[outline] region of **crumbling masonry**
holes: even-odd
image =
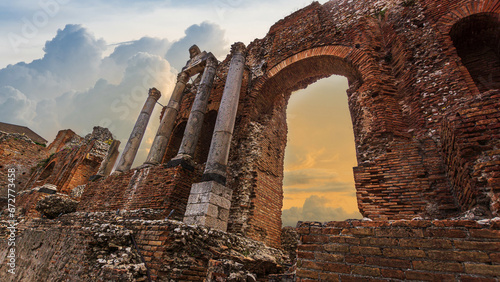
[[[291,93],[330,75],[343,75],[349,80],[348,99],[353,125],[358,165],[353,169],[360,213],[376,222],[304,223],[297,229],[301,236],[296,273],[300,280],[357,281],[376,277],[381,280],[498,279],[499,274],[498,247],[500,240],[499,225],[490,219],[500,214],[500,0],[366,0],[362,1],[334,0],[322,5],[316,2],[274,24],[266,36],[249,44],[235,43],[226,59],[219,63],[211,53],[202,52],[194,45],[190,50],[190,59],[179,75],[168,105],[163,109],[160,125],[145,165],[129,170],[134,157],[128,158],[121,172],[87,184],[79,203],[74,220],[87,227],[87,219],[77,219],[78,215],[124,213],[131,210],[152,209],[147,219],[162,220],[166,217],[251,238],[272,247],[280,248],[283,168],[287,132],[286,107]],[[154,221],[146,223],[165,237],[149,242],[146,237],[140,243],[147,251],[154,278],[173,277],[186,280],[190,272],[212,280],[216,263],[205,258],[196,260],[202,267],[194,271],[188,267],[173,276],[163,265],[172,265],[171,257],[152,247],[159,240],[162,247],[170,246],[168,227],[158,227]],[[428,219],[448,219],[470,210],[481,212],[486,221],[432,221]],[[141,236],[157,236],[129,223]],[[386,220],[422,219],[413,223]],[[334,126],[335,121],[325,121],[325,126]],[[485,244],[492,244],[493,250],[484,249]],[[444,256],[452,262],[440,262]],[[187,83],[196,74],[195,82]]]

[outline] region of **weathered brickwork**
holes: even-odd
[[[466,100],[454,110],[455,114],[447,117],[443,126],[443,150],[446,155],[446,161],[448,173],[453,179],[452,185],[453,191],[464,211],[478,205],[490,207],[492,211],[498,211],[500,207],[500,122],[500,90],[487,92]]]
[[[161,165],[155,167],[131,170],[122,174],[114,175],[87,184],[84,192],[81,198],[78,210],[88,212],[101,211],[134,210],[144,208],[148,208],[158,210],[162,212],[159,218],[164,218],[172,212],[171,217],[173,219],[182,220],[186,209],[187,200],[190,192],[191,186],[195,181],[195,173],[180,166],[172,168],[166,168]]]
[[[30,179],[22,190],[28,190],[47,183],[56,185],[59,192],[69,195],[72,189],[80,185],[87,183],[90,177],[97,174],[100,166],[108,151],[113,140],[111,133],[105,128],[95,127],[93,133],[84,138],[77,135],[70,130],[64,130],[59,132],[55,140],[49,145],[48,150],[52,153],[48,159],[41,160],[35,171],[31,175]]]
[[[282,195],[283,157],[286,143],[286,104],[292,92],[330,75],[347,76],[350,87],[347,93],[354,131],[358,164],[354,170],[359,209],[365,217],[387,219],[423,217],[446,218],[478,205],[486,206],[492,214],[498,214],[497,194],[489,192],[498,190],[494,162],[498,156],[498,144],[488,144],[489,180],[474,180],[471,184],[459,177],[470,172],[456,166],[459,162],[448,149],[461,147],[451,138],[449,117],[454,117],[462,104],[483,92],[485,102],[497,99],[491,91],[498,89],[499,43],[499,16],[500,2],[496,0],[426,1],[329,1],[322,5],[316,2],[274,24],[265,38],[256,40],[247,47],[246,65],[234,135],[230,153],[227,185],[234,190],[228,230],[254,238],[275,246],[279,245],[279,221],[274,220],[279,217]],[[209,110],[217,110],[220,102],[231,56],[228,56],[219,66],[209,102]],[[498,126],[498,106],[486,114],[478,116],[474,122],[485,122],[490,129]],[[184,122],[187,118],[194,95],[190,93],[182,104],[177,124]],[[493,131],[477,131],[481,138],[494,139],[496,135]],[[171,141],[169,152],[175,152],[179,142]],[[485,49],[476,50],[471,44],[480,41]],[[470,167],[478,160],[470,159]]]
[[[114,212],[77,213],[62,216],[55,220],[35,219],[19,226],[18,242],[23,242],[17,250],[16,275],[7,274],[7,264],[3,263],[8,253],[7,240],[1,240],[0,261],[0,281],[38,281],[42,280],[95,281],[148,281],[148,274],[153,281],[225,281],[230,277],[236,281],[267,281],[267,276],[284,270],[280,265],[285,257],[281,251],[267,247],[263,243],[234,235],[211,230],[201,227],[187,226],[177,221],[165,220],[142,220],[146,218],[158,217],[154,211],[146,209],[130,212],[122,211],[118,214]],[[5,237],[6,230],[2,228],[1,236]]]
[[[424,220],[402,221],[353,221],[321,223],[302,223],[297,228],[301,242],[298,247],[297,281],[405,281],[409,280],[428,281],[498,281],[500,274],[500,264],[498,259],[500,254],[500,219],[486,220],[480,222],[469,220],[440,220],[430,221]]]
[[[6,203],[8,183],[8,169],[15,168],[15,178],[16,191],[19,191],[27,182],[32,172],[32,168],[36,166],[40,160],[48,157],[48,150],[43,146],[36,144],[26,136],[18,134],[9,134],[0,132],[0,188],[0,207],[2,210]]]

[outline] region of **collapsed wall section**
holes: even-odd
[[[8,273],[7,257],[8,253],[7,240],[0,242],[0,280],[5,281],[65,280],[74,281],[147,281],[149,276],[152,281],[222,281],[229,279],[240,281],[266,281],[267,275],[282,272],[281,263],[285,257],[281,251],[266,247],[263,243],[223,232],[209,230],[203,227],[188,226],[179,222],[170,220],[142,220],[157,217],[155,211],[145,209],[140,211],[114,213],[116,212],[77,213],[61,216],[56,220],[36,219],[22,225],[16,240],[19,244],[16,253],[16,275]],[[2,228],[2,237],[6,235],[6,230]]]

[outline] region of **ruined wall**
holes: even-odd
[[[487,103],[497,97],[491,92],[498,88],[497,66],[498,50],[475,53],[468,47],[469,37],[484,40],[486,46],[498,46],[499,14],[500,1],[496,0],[426,1],[345,1],[329,1],[323,5],[316,2],[277,22],[263,39],[258,39],[247,46],[247,57],[233,141],[231,146],[227,185],[234,190],[228,230],[262,240],[271,245],[279,245],[278,230],[282,196],[283,156],[286,143],[286,104],[293,91],[303,88],[319,79],[333,75],[342,75],[348,78],[350,88],[347,92],[354,131],[358,164],[354,169],[359,209],[365,217],[387,219],[423,217],[446,218],[477,205],[484,205],[493,214],[498,214],[496,173],[489,172],[489,181],[475,179],[470,185],[480,185],[473,188],[465,188],[466,183],[456,177],[470,173],[479,175],[483,169],[455,173],[458,163],[469,163],[467,167],[478,166],[477,159],[463,158],[455,162],[448,148],[458,148],[457,139],[449,138],[450,125],[445,119],[455,116],[464,103],[473,107],[475,97],[481,93],[490,93],[480,97]],[[220,102],[230,60],[230,55],[218,67],[208,107],[215,110]],[[497,128],[499,107],[490,106],[487,114],[479,115],[474,122],[487,123],[489,128]],[[488,154],[490,170],[495,170],[493,162],[499,157],[498,144],[490,143],[478,155]],[[182,104],[178,124],[186,120],[189,113],[190,100]],[[494,131],[476,131],[481,138],[492,139],[497,135]],[[463,189],[479,190],[478,194],[465,192],[467,200],[459,199]],[[478,60],[487,63],[480,73],[476,72],[480,63],[470,63]],[[462,143],[472,140],[464,135]],[[475,194],[485,199],[474,200]],[[481,77],[487,79],[489,83],[482,83]]]
[[[175,210],[171,215],[171,219],[182,220],[185,212],[187,202],[192,184],[198,180],[195,172],[180,166],[172,168],[166,168],[161,165],[155,167],[131,170],[124,173],[107,177],[87,184],[80,200],[78,211],[84,211],[88,212],[101,211],[132,210],[147,208],[156,210],[162,213],[159,218],[164,218],[169,215],[172,210]]]
[[[405,281],[409,280],[428,281],[498,281],[500,270],[500,222],[497,217],[495,221],[485,220],[481,221],[465,220],[442,220],[428,221],[424,220],[404,221],[362,221],[318,223],[303,223],[297,228],[301,242],[298,247],[297,281]]]
[[[39,161],[48,157],[47,149],[43,146],[36,144],[26,136],[18,134],[7,134],[0,131],[0,190],[0,200],[1,210],[6,204],[7,190],[9,182],[8,181],[8,169],[15,168],[15,178],[16,191],[19,191],[27,182],[32,172],[32,168],[36,167]]]
[[[143,220],[156,217],[154,211],[148,209],[134,212],[106,213],[77,213],[61,216],[57,220],[37,219],[21,225],[17,240],[16,275],[7,272],[6,256],[9,252],[4,239],[0,244],[0,281],[66,280],[73,281],[148,281],[148,271],[152,281],[201,281],[233,278],[237,281],[265,281],[269,274],[278,273],[282,270],[280,264],[284,258],[282,252],[267,247],[262,243],[237,236],[200,227],[188,226],[178,222],[169,220]],[[6,234],[2,227],[2,238]]]
[[[40,163],[40,165],[32,174],[29,180],[23,188],[23,190],[28,190],[46,184],[46,183],[56,185],[59,192],[69,195],[72,189],[80,185],[86,184],[91,176],[96,175],[102,162],[105,158],[113,141],[112,135],[107,129],[99,127],[95,127],[92,133],[88,135],[84,138],[77,135],[73,132],[69,130],[60,131],[54,141],[47,149],[52,153],[49,158]]]

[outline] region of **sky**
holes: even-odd
[[[232,43],[239,41],[248,44],[256,38],[263,38],[274,23],[312,2],[301,0],[258,0],[250,1],[236,0],[186,1],[152,0],[139,1],[125,0],[37,0],[0,1],[0,106],[0,121],[27,126],[51,142],[59,130],[70,128],[83,137],[97,125],[109,128],[116,138],[122,141],[122,151],[151,86],[163,92],[159,102],[166,106],[178,72],[189,58],[188,48],[193,44],[212,53],[221,61],[225,58]],[[352,139],[352,129],[345,129],[339,124],[350,125],[345,91],[346,85],[345,79],[332,77],[323,80],[292,96],[288,110],[290,135],[285,158],[285,195],[283,219],[285,225],[295,225],[296,220],[338,220],[357,217],[351,167],[355,165],[354,144],[347,145]],[[316,103],[328,105],[344,105],[344,109],[325,109],[326,113],[336,112],[344,117],[328,117],[340,121],[327,130],[318,128],[320,114],[306,115]],[[134,164],[139,165],[145,160],[158,126],[160,106],[156,106]],[[309,135],[320,141],[308,143],[304,137]],[[344,154],[348,147],[352,151],[350,157]]]

